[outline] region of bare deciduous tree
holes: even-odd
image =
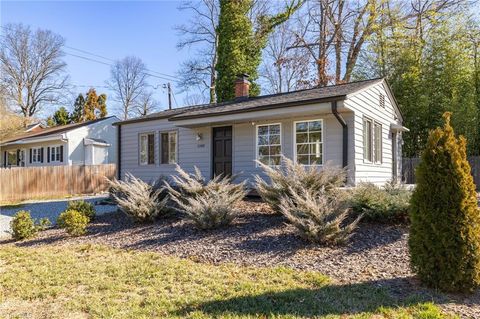
[[[175,27],[178,34],[181,38],[177,45],[178,49],[190,48],[196,46],[195,56],[200,57],[191,59],[183,63],[179,73],[181,79],[180,86],[183,90],[194,88],[199,88],[201,92],[208,90],[210,103],[215,103],[217,99],[215,86],[217,75],[215,68],[218,60],[217,54],[218,38],[217,28],[218,24],[219,8],[218,0],[200,0],[196,1],[185,1],[177,8],[182,11],[189,11],[193,14],[193,18],[186,23]]]
[[[5,89],[5,96],[8,104],[13,110],[17,110],[25,117],[31,117],[46,104],[57,104],[62,97],[67,87],[68,76],[64,75],[66,64],[62,59],[63,55],[62,48],[64,44],[64,38],[50,31],[38,29],[34,32],[27,26],[20,24],[9,24],[3,27],[4,33],[0,40],[0,63],[1,73],[0,78],[1,84]]]
[[[148,84],[147,81],[148,77],[147,68],[140,58],[133,56],[128,56],[121,60],[114,63],[111,69],[110,79],[107,84],[115,94],[115,100],[121,103],[121,111],[124,119],[128,119],[136,105],[139,103],[139,98],[145,91]]]
[[[260,74],[266,83],[262,86],[266,91],[271,94],[287,92],[304,88],[311,86],[309,81],[310,63],[308,53],[304,50],[289,50],[289,48],[295,40],[295,36],[290,29],[291,27],[289,21],[276,28],[269,38],[268,44],[263,53],[263,63],[260,69]]]
[[[136,109],[137,113],[141,116],[145,116],[152,113],[157,111],[159,108],[159,102],[155,99],[153,95],[153,91],[144,91],[139,97],[136,103]]]

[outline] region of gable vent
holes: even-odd
[[[381,93],[380,92],[379,99],[379,103],[380,107],[385,108],[385,95]]]

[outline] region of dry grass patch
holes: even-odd
[[[55,246],[28,248],[5,246],[0,251],[1,268],[0,283],[0,318],[22,317],[28,311],[33,318],[55,318],[61,316],[65,318],[193,318],[304,318],[308,317],[329,318],[351,317],[358,318],[446,318],[435,305],[413,300],[398,307],[398,300],[393,300],[383,289],[366,284],[348,285],[332,285],[328,278],[316,272],[304,272],[280,267],[268,268],[243,267],[231,265],[216,266],[168,257],[153,253],[120,250],[94,245],[77,246]]]

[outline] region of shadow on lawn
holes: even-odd
[[[416,294],[412,291],[409,295],[402,297],[393,297],[388,291],[394,287],[401,287],[409,284],[408,279],[400,278],[396,279],[382,280],[372,282],[346,285],[328,285],[314,289],[296,289],[278,292],[269,292],[257,295],[240,296],[224,300],[215,300],[188,306],[182,309],[178,315],[183,316],[194,311],[198,311],[215,317],[228,314],[250,316],[285,316],[292,315],[304,317],[312,317],[322,315],[340,315],[376,311],[380,308],[395,308],[401,306],[412,306],[417,304],[434,300],[441,302],[445,301],[427,294]]]

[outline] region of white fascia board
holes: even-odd
[[[66,143],[68,140],[63,133],[62,135],[48,136],[49,137],[27,138],[23,139],[14,141],[13,142],[9,142],[2,144],[2,146],[13,145],[20,145],[37,143],[51,141],[58,141]]]

